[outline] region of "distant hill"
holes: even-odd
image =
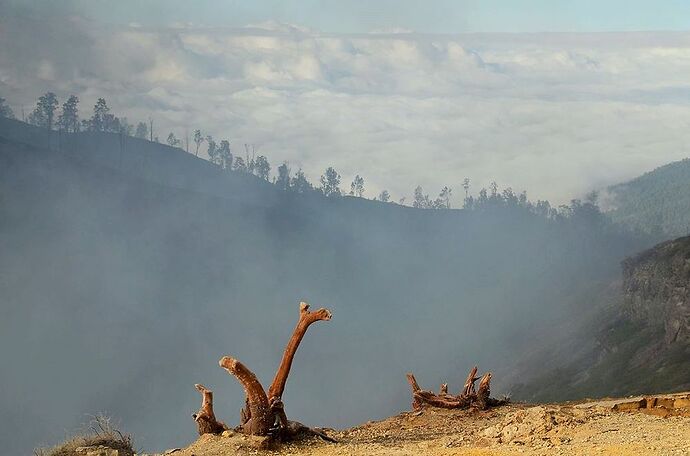
[[[606,304],[603,291],[619,277],[619,260],[643,248],[647,241],[611,226],[591,207],[576,207],[571,216],[548,219],[514,203],[477,210],[424,210],[355,198],[335,198],[281,191],[254,176],[224,171],[181,150],[146,141],[105,133],[58,134],[4,119],[0,123],[0,353],[5,364],[0,391],[0,441],[11,443],[8,454],[26,454],[34,447],[60,440],[65,430],[77,428],[89,413],[107,412],[125,424],[147,450],[187,443],[196,431],[189,414],[199,407],[194,383],[201,382],[215,390],[216,412],[231,425],[244,400],[240,386],[216,365],[222,355],[233,355],[249,365],[264,382],[272,375],[296,320],[299,300],[332,309],[334,320],[313,329],[299,349],[284,399],[293,415],[308,424],[346,426],[399,411],[410,406],[404,373],[413,370],[424,384],[441,383],[477,364],[494,372],[494,393],[512,382],[510,366],[539,346],[555,344],[565,329],[576,327]]]
[[[533,354],[535,361],[549,362],[551,370],[515,387],[515,391],[531,400],[548,401],[622,394],[648,394],[657,391],[682,391],[690,388],[690,287],[690,236],[666,241],[622,261],[623,282],[615,287],[620,293],[609,308],[581,327],[579,335],[571,336],[575,340],[585,340],[590,336],[592,344],[581,344],[582,350],[573,351],[574,342],[560,341],[561,348],[548,347]]]
[[[644,174],[630,181],[610,187],[612,210],[607,214],[615,221],[661,238],[670,238],[690,234],[690,159],[685,159],[681,161],[671,163]]]

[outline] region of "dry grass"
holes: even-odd
[[[90,446],[104,446],[113,449],[119,450],[119,454],[123,456],[133,456],[135,453],[131,436],[123,433],[113,427],[110,418],[103,415],[96,415],[91,421],[85,430],[54,447],[50,448],[42,448],[34,451],[34,456],[77,456],[76,448]]]

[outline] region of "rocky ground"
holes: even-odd
[[[265,440],[228,432],[224,436],[204,435],[186,449],[172,450],[168,453],[177,456],[245,455],[249,454],[319,456],[354,455],[570,455],[690,455],[690,394],[684,394],[547,405],[512,404],[484,412],[461,410],[427,409],[416,412],[406,412],[379,422],[370,422],[358,427],[340,431],[326,430],[339,441],[335,444],[316,439],[309,439],[303,442],[273,447]]]

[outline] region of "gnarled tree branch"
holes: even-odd
[[[412,405],[414,410],[419,410],[425,406],[429,406],[450,409],[465,408],[469,407],[484,410],[490,407],[505,404],[507,400],[498,400],[490,398],[490,387],[491,373],[486,373],[481,379],[478,390],[475,390],[477,367],[475,366],[470,372],[465,382],[463,390],[461,394],[456,396],[448,393],[448,389],[447,384],[442,383],[438,394],[428,391],[422,390],[418,384],[414,376],[410,373],[407,374],[407,380],[411,387],[413,400]]]
[[[322,308],[314,312],[309,312],[309,304],[302,302],[300,304],[300,314],[298,322],[288,343],[284,351],[282,359],[268,392],[268,398],[278,398],[282,397],[286,383],[296,351],[309,326],[316,321],[325,320],[330,320],[332,315],[329,310]]]
[[[243,431],[248,434],[257,435],[267,435],[269,430],[273,424],[275,418],[269,407],[269,402],[263,387],[258,380],[255,374],[240,362],[233,358],[225,356],[219,361],[219,365],[231,374],[235,376],[244,389],[248,402],[248,408],[249,416],[242,416],[246,420],[242,425]]]

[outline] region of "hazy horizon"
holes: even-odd
[[[389,24],[350,33],[336,32],[328,18],[338,11],[333,4],[303,21],[323,26],[325,31],[281,21],[293,17],[257,5],[254,14],[240,7],[230,26],[218,26],[218,19],[229,15],[226,6],[199,22],[212,3],[202,2],[194,14],[185,7],[155,17],[155,1],[127,9],[128,2],[111,12],[98,2],[65,1],[51,4],[7,2],[0,20],[0,96],[7,98],[18,117],[29,113],[39,94],[53,90],[62,101],[70,94],[79,95],[81,115],[86,118],[98,97],[105,97],[114,113],[134,123],[151,119],[162,142],[170,131],[179,138],[197,128],[219,139],[228,138],[234,151],[242,153],[244,143],[252,144],[276,166],[287,160],[293,169],[303,168],[309,179],[315,182],[326,167],[335,166],[347,187],[356,173],[364,176],[367,198],[388,188],[393,199],[410,198],[417,184],[434,196],[444,185],[454,189],[453,206],[461,206],[463,178],[471,178],[473,192],[493,182],[559,204],[690,155],[685,144],[690,143],[690,87],[684,76],[690,67],[690,32],[620,32],[435,34],[420,23],[423,34],[405,26],[411,13],[390,16]],[[394,8],[382,1],[379,17]],[[133,13],[141,15],[136,24],[128,20]],[[457,21],[457,31],[468,30]]]

